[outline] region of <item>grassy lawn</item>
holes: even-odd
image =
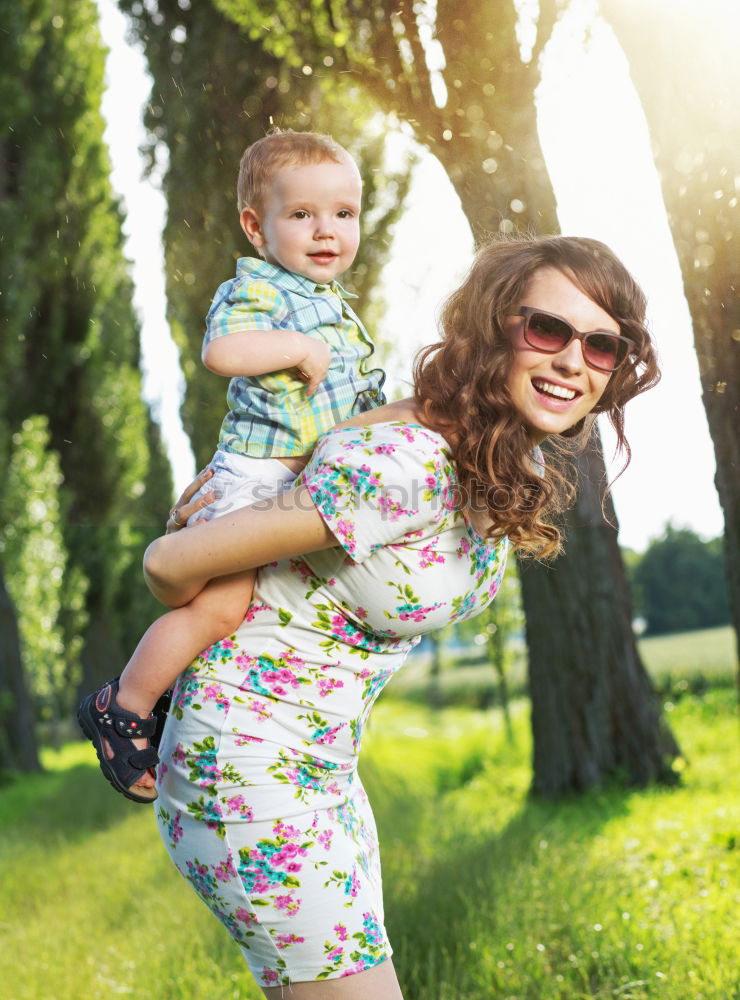
[[[629,793],[613,789],[557,805],[530,802],[526,702],[516,704],[516,746],[507,745],[498,713],[451,709],[439,713],[391,699],[378,705],[367,736],[363,774],[375,808],[381,836],[388,926],[407,1000],[575,1000],[592,997],[626,1000],[729,1000],[740,995],[733,955],[740,886],[738,879],[738,789],[734,698],[726,688],[675,703],[670,717],[688,759],[683,787]],[[0,976],[6,1000],[86,1000],[143,995],[161,1000],[255,1000],[260,996],[229,937],[171,866],[156,833],[150,811],[128,804],[101,780],[88,745],[72,744],[45,758],[48,772],[4,787],[0,793],[0,878],[2,882]]]

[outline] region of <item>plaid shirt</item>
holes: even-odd
[[[209,311],[204,343],[235,332],[254,330],[293,329],[326,342],[332,352],[328,373],[311,397],[306,396],[305,385],[291,369],[257,376],[241,376],[231,379],[227,395],[229,410],[222,424],[218,448],[258,458],[309,455],[319,437],[338,422],[385,403],[382,387],[386,374],[380,369],[366,369],[364,364],[374,352],[374,346],[362,324],[345,300],[351,296],[337,283],[319,284],[257,258],[240,258],[237,263],[237,276],[219,286]]]

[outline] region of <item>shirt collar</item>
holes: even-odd
[[[354,294],[347,291],[336,281],[326,284],[316,283],[310,279],[291,272],[277,265],[272,264],[260,258],[244,257],[237,260],[237,276],[243,276],[249,274],[264,278],[284,290],[308,297],[328,291],[334,292],[343,299],[353,299],[358,297]]]

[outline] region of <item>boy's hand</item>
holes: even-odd
[[[331,354],[328,346],[322,341],[306,336],[306,354],[297,364],[299,376],[307,383],[307,395],[312,395],[326,375],[330,364]]]

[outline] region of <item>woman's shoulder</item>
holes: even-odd
[[[419,423],[400,420],[390,420],[366,425],[353,425],[349,423],[330,430],[319,441],[318,448],[325,457],[336,452],[345,453],[348,457],[352,455],[393,459],[414,466],[433,460],[450,461],[449,445],[440,434]]]

